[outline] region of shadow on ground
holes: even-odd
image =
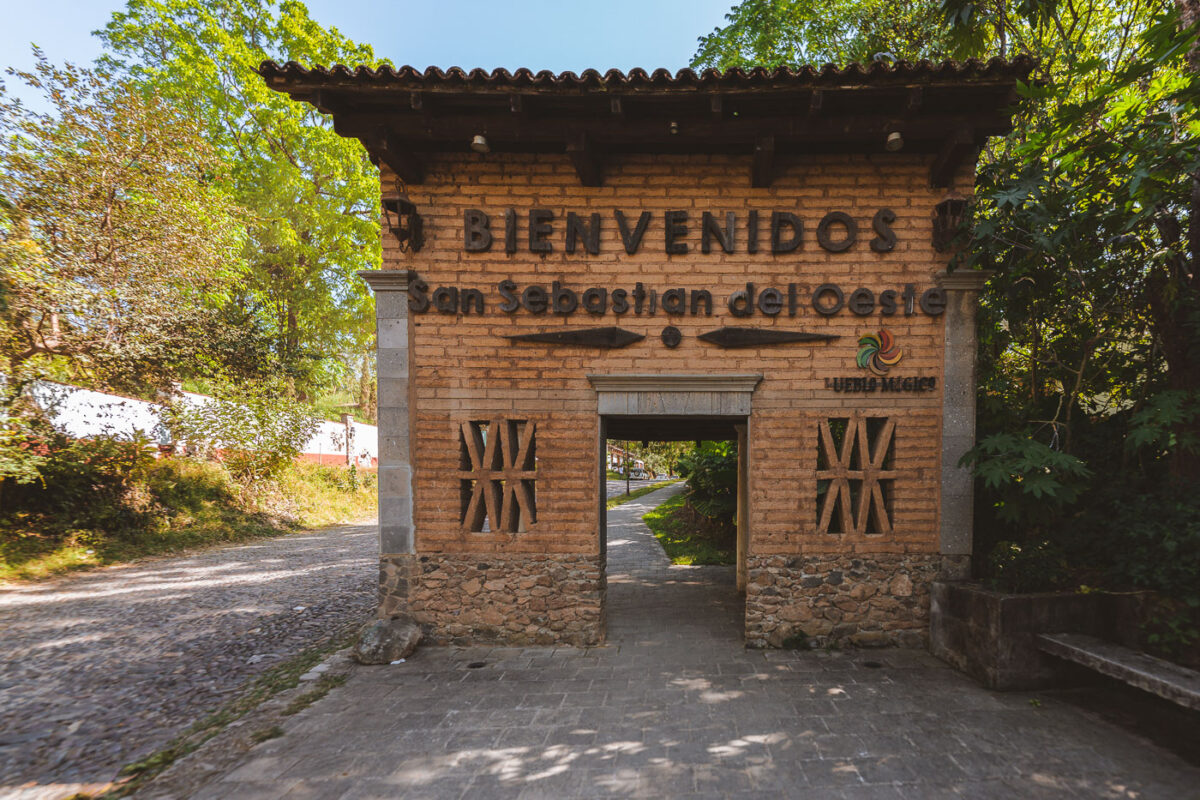
[[[0,796],[63,797],[78,789],[108,782],[122,765],[158,749],[189,724],[215,710],[249,680],[274,664],[374,611],[377,537],[374,526],[357,526],[282,537],[202,552],[188,557],[155,559],[41,582],[0,586],[0,622],[4,645],[0,685]]]
[[[1196,796],[1200,771],[1151,743],[1048,695],[989,693],[923,652],[896,650],[853,652],[748,651],[741,645],[741,605],[729,567],[671,567],[639,517],[679,488],[673,487],[609,512],[609,643],[597,648],[424,648],[402,665],[356,669],[346,685],[295,718],[282,737],[257,746],[239,766],[197,792],[202,798],[578,798],[611,797],[697,798],[760,797],[871,798],[1179,798]]]

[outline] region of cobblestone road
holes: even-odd
[[[1046,694],[989,692],[924,652],[897,650],[834,653],[745,650],[741,642],[742,604],[729,567],[672,567],[639,517],[681,487],[670,487],[609,512],[608,645],[594,648],[422,648],[403,665],[351,668],[348,683],[284,724],[285,735],[254,747],[243,761],[192,793],[193,800],[342,800],[648,798],[750,798],[1027,800],[1034,798],[1180,800],[1200,795],[1200,770],[1147,741]]]
[[[278,662],[373,612],[375,604],[377,537],[375,526],[345,526],[206,551],[187,557],[153,560],[36,583],[0,586],[0,798],[58,798],[111,779],[121,766],[156,750],[187,726],[220,706],[244,683]]]

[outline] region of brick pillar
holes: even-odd
[[[412,467],[410,439],[409,333],[408,288],[413,272],[385,270],[358,273],[374,290],[377,327],[379,527],[381,560],[414,553]]]
[[[976,317],[979,293],[992,273],[983,271],[942,271],[935,276],[937,284],[947,291],[947,305],[944,317],[945,330],[941,460],[941,493],[940,526],[941,580],[964,580],[969,578],[973,538],[973,479],[970,471],[958,465],[961,457],[975,444],[976,401],[976,366],[977,344]]]

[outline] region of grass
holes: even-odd
[[[259,744],[270,739],[280,737],[284,735],[284,731],[281,727],[276,725],[254,732],[250,738],[255,744]]]
[[[333,653],[351,644],[362,622],[357,622],[335,633],[325,641],[270,669],[253,682],[242,694],[218,711],[197,722],[162,749],[139,761],[125,765],[120,771],[120,784],[96,796],[94,800],[113,800],[133,795],[145,782],[162,772],[181,758],[193,752],[206,742],[274,696],[299,685],[300,677]],[[296,713],[345,681],[345,676],[323,676],[318,682],[318,689],[303,695],[288,705],[289,710],[304,698],[310,698],[292,713]],[[277,724],[253,732],[249,737],[256,743],[285,734]],[[90,796],[77,795],[81,800]]]
[[[678,480],[670,480],[656,483],[632,490],[629,494],[622,494],[607,500],[607,508],[613,508],[643,496],[657,490],[678,482]]]
[[[344,675],[322,675],[316,682],[313,690],[301,695],[291,702],[281,713],[287,717],[298,713],[310,705],[326,696],[331,690],[345,683],[348,678]]]
[[[298,463],[275,482],[240,485],[218,464],[187,459],[170,459],[153,462],[119,496],[90,494],[85,489],[72,496],[73,501],[38,511],[36,501],[0,517],[0,582],[41,579],[66,572],[125,562],[148,556],[173,554],[199,547],[254,539],[369,518],[377,509],[374,473],[355,473],[352,477],[344,468]]]
[[[732,565],[736,563],[736,533],[723,526],[715,526],[698,516],[687,507],[684,494],[678,494],[645,515],[643,519],[659,541],[673,564],[688,565]]]

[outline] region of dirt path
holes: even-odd
[[[285,536],[168,559],[157,559],[35,583],[0,585],[0,798],[58,798],[111,780],[122,765],[153,752],[194,721],[219,707],[244,683],[280,661],[373,612],[375,606],[377,536],[375,526],[342,526],[309,533]]]

